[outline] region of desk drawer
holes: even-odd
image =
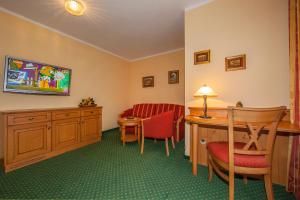
[[[95,108],[91,109],[83,109],[81,112],[81,116],[88,116],[101,115],[101,109],[99,108]]]
[[[52,112],[52,119],[55,120],[66,119],[80,117],[80,110],[64,110],[60,111],[56,111]]]
[[[46,122],[51,120],[51,113],[49,112],[30,112],[32,113],[27,113],[9,114],[8,117],[8,125],[16,125],[32,123],[41,122]]]

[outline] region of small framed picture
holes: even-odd
[[[211,62],[210,61],[210,50],[205,50],[203,51],[195,52],[194,55],[194,65],[202,64],[207,63]]]
[[[147,77],[143,77],[142,80],[142,84],[143,88],[152,87],[154,87],[154,76],[145,76]]]
[[[241,55],[240,55],[228,57],[225,58],[225,71],[230,71],[246,69],[246,56],[247,55],[243,54]]]
[[[179,82],[179,70],[172,70],[174,71],[169,71],[168,74],[168,83],[171,84],[178,84]]]

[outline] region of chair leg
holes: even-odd
[[[247,176],[245,175],[243,175],[243,180],[244,184],[247,184],[248,183]]]
[[[274,200],[274,196],[272,186],[272,178],[270,174],[265,174],[267,175],[264,175],[265,188],[267,195],[267,199],[270,200]]]
[[[211,160],[208,154],[208,181],[211,182],[213,173],[213,168],[211,162]]]
[[[141,154],[143,154],[144,150],[144,135],[142,135],[142,139],[141,150]]]
[[[173,136],[171,137],[172,145],[173,149],[175,149],[175,145],[174,138]]]
[[[229,200],[234,200],[234,173],[230,173],[229,171]]]
[[[166,151],[166,155],[169,156],[169,151],[168,142],[168,138],[165,138],[165,145]]]

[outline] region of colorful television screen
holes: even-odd
[[[6,92],[24,93],[35,94],[63,95],[70,95],[71,68],[69,69],[52,65],[39,63],[22,59],[15,58],[7,56],[5,59],[5,67],[4,90]]]

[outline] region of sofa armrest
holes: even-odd
[[[133,110],[131,107],[130,109],[128,109],[119,114],[119,118],[128,117],[128,116],[132,116]]]

